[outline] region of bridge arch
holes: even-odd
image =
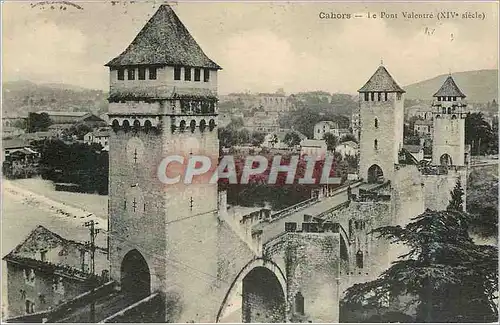
[[[250,296],[254,297],[264,293],[264,300],[273,302],[276,307],[281,308],[280,312],[281,316],[280,319],[274,319],[274,322],[285,322],[286,298],[287,298],[286,287],[286,277],[284,273],[276,263],[268,259],[262,258],[257,258],[250,261],[245,265],[232,282],[224,298],[217,314],[215,322],[219,323],[228,311],[228,304],[232,301],[236,300],[241,295],[241,306],[242,322],[262,322],[252,318],[252,304],[247,303]],[[258,292],[263,288],[251,288],[256,282],[260,282],[263,286],[267,286],[266,292]],[[265,314],[260,316],[265,318]],[[239,291],[241,288],[241,293]]]
[[[440,165],[445,166],[451,166],[453,164],[451,156],[449,154],[445,153],[446,154],[441,155],[440,160]]]
[[[374,164],[370,166],[368,170],[368,180],[367,178],[368,183],[375,183],[379,182],[382,177],[383,179],[383,173],[382,169],[379,165],[375,164]]]
[[[139,298],[147,297],[151,291],[151,277],[149,268],[146,260],[140,252],[136,249],[131,249],[124,257],[121,264],[121,274],[120,278],[121,290],[126,292],[132,296]]]

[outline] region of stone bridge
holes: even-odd
[[[299,322],[303,321],[322,322],[338,322],[339,299],[345,286],[341,278],[350,275],[350,264],[355,262],[352,246],[354,225],[347,218],[351,213],[347,211],[351,203],[347,193],[359,192],[362,182],[355,182],[330,191],[323,189],[313,194],[312,198],[272,214],[269,209],[244,210],[239,213],[232,208],[221,207],[221,218],[253,253],[253,258],[243,266],[231,282],[217,313],[216,322]],[[226,198],[221,193],[221,203]],[[360,229],[361,225],[356,222],[356,228]]]

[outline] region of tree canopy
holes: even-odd
[[[389,296],[392,299],[403,297],[412,298],[402,307],[416,306],[415,322],[490,322],[498,320],[498,312],[495,302],[498,285],[498,252],[496,247],[487,245],[476,245],[468,234],[469,215],[456,210],[450,205],[447,211],[427,210],[404,227],[394,226],[381,227],[373,231],[376,235],[389,239],[391,242],[406,245],[409,249],[408,253],[403,255],[375,280],[354,285],[347,290],[343,301],[344,305],[360,304],[380,308]]]

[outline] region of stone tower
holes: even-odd
[[[217,184],[211,184],[205,179],[194,179],[193,184],[184,184],[184,168],[192,155],[206,155],[217,161],[218,156],[217,115],[217,73],[220,67],[207,57],[169,5],[162,5],[123,53],[106,64],[110,70],[109,118],[113,131],[110,137],[109,214],[109,254],[112,278],[120,283],[121,289],[141,298],[154,291],[164,293],[168,321],[180,320],[182,313],[197,315],[203,321],[203,310],[191,312],[198,298],[211,294],[210,289],[217,276],[216,240],[217,234]],[[176,155],[185,159],[165,165],[165,158]],[[177,184],[165,184],[164,177],[181,177]]]
[[[433,108],[433,134],[432,163],[435,165],[464,166],[465,146],[465,120],[466,114],[465,110],[467,106],[464,93],[459,88],[450,74],[438,91],[433,95],[434,99],[432,106]]]
[[[381,65],[373,75],[359,91],[361,132],[360,133],[360,175],[365,181],[372,182],[377,182],[383,180],[393,180],[394,172],[394,164],[398,164],[398,155],[403,143],[404,107],[404,91],[394,80],[385,67]]]

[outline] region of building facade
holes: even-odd
[[[96,251],[96,270],[97,278],[92,277],[90,270],[90,248],[82,243],[66,239],[42,226],[39,226],[32,231],[28,237],[13,250],[2,259],[6,261],[7,267],[6,274],[8,278],[7,286],[8,298],[8,318],[45,311],[73,298],[78,295],[87,291],[98,281],[106,281],[108,277],[107,260],[107,250],[99,247]]]

